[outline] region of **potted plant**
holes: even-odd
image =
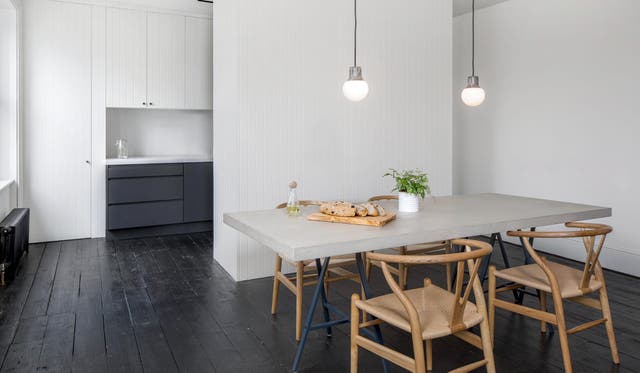
[[[430,194],[429,180],[427,174],[418,169],[412,170],[407,170],[399,171],[392,169],[382,177],[390,176],[395,180],[396,185],[393,191],[399,191],[399,199],[398,211],[403,212],[417,212],[419,209],[419,199],[424,198],[426,194]]]

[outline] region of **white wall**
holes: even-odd
[[[18,12],[12,3],[7,0],[1,0],[0,5],[0,221],[4,218],[12,208],[17,206],[17,188],[14,182],[7,183],[7,181],[18,181],[18,155],[19,92],[18,88],[19,74],[18,61],[19,29]]]
[[[495,192],[538,197],[613,207],[613,218],[602,220],[615,228],[602,255],[602,262],[606,267],[640,276],[640,249],[637,225],[640,200],[637,187],[640,179],[636,162],[640,157],[640,123],[638,119],[638,67],[640,63],[638,40],[640,33],[640,3],[636,0],[536,0],[511,0],[476,12],[476,69],[487,95],[485,103],[477,108],[466,108],[458,97],[470,69],[470,14],[454,18],[453,118],[454,126],[454,189],[456,193]],[[582,243],[574,241],[553,242],[553,247],[540,241],[541,248],[568,257],[584,259]]]
[[[8,3],[6,8],[0,8],[0,180],[15,180],[16,172],[17,110],[17,24],[16,11],[8,7],[12,4]]]
[[[189,110],[125,109],[107,108],[107,138],[106,149],[108,158],[113,158],[117,156],[115,143],[118,138],[125,138],[128,142],[129,156],[164,156],[177,155],[212,156],[212,111],[201,111]]]
[[[0,222],[6,217],[14,206],[14,204],[12,201],[11,188],[13,183],[6,181],[0,181]]]
[[[291,0],[217,0],[214,5],[214,136],[215,183],[214,222],[214,257],[237,280],[273,275],[273,254],[222,224],[222,212],[271,208],[287,198],[287,183],[293,179],[299,181],[300,198],[358,200],[392,190],[391,180],[383,180],[381,176],[389,167],[402,168],[420,167],[431,173],[433,194],[446,195],[452,191],[451,126],[451,21],[452,4],[450,0],[404,0],[391,2],[375,0],[359,3],[359,61],[372,91],[362,103],[350,103],[342,96],[341,88],[352,60],[352,2],[341,0],[314,2]]]

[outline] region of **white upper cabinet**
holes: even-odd
[[[148,83],[147,97],[149,107],[154,108],[183,109],[185,106],[185,16],[153,13],[148,13],[147,34],[147,47],[148,51],[147,68]]]
[[[212,109],[212,23],[211,19],[142,11],[107,8],[106,107],[181,109]]]
[[[186,107],[193,109],[203,109],[208,110],[212,109],[212,89],[213,81],[212,72],[213,68],[212,22],[210,19],[202,18],[186,17]]]
[[[133,108],[146,107],[147,99],[147,13],[142,11],[108,8],[106,12],[106,26],[107,30],[106,45],[106,107],[124,107]]]

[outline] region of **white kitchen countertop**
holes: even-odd
[[[121,165],[144,164],[151,164],[174,163],[186,163],[209,162],[213,161],[211,156],[183,156],[178,155],[174,156],[161,156],[139,157],[130,157],[125,159],[113,158],[106,158],[106,165]]]

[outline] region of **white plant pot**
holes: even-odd
[[[420,197],[417,195],[411,194],[404,192],[399,192],[399,199],[398,212],[415,212],[419,211],[419,207]]]

